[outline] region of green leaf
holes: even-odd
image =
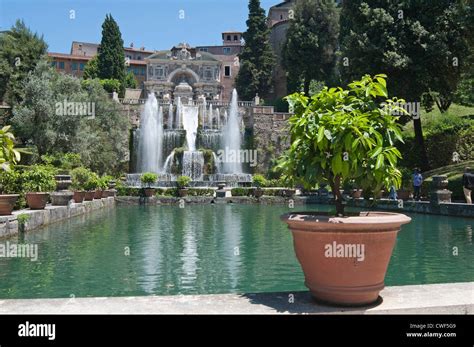
[[[379,154],[377,158],[376,164],[375,167],[376,170],[380,169],[383,165],[384,161],[384,156],[383,154]]]

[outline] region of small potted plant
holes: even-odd
[[[92,172],[91,173],[91,174],[84,186],[85,191],[86,189],[85,200],[87,201],[91,201],[95,198],[96,190],[99,185],[99,179],[98,175]]]
[[[267,182],[266,178],[264,176],[257,174],[252,177],[252,179],[254,184],[256,188],[255,189],[253,193],[256,198],[260,198],[264,194],[264,190],[261,188],[266,186]]]
[[[107,175],[102,178],[107,187],[108,188],[103,191],[103,197],[105,198],[109,197],[113,197],[115,196],[117,191],[116,191],[115,187],[116,185],[116,181],[113,176]]]
[[[156,190],[150,186],[156,183],[158,177],[157,174],[151,172],[147,172],[147,173],[142,174],[140,178],[142,183],[144,186],[144,193],[146,197],[153,197],[155,193]]]
[[[4,194],[12,191],[8,184],[10,178],[15,174],[12,168],[16,163],[20,161],[20,151],[14,148],[15,137],[9,130],[11,126],[5,126],[0,129],[0,175],[3,177],[0,177],[0,215],[11,215],[12,212],[18,198],[19,198],[19,194]]]
[[[187,176],[181,176],[177,178],[178,193],[180,197],[184,197],[188,195],[188,188],[191,181],[191,178]]]
[[[94,196],[94,199],[99,199],[103,198],[104,192],[107,188],[107,183],[105,178],[103,177],[99,177],[97,174],[97,185]]]
[[[363,305],[375,302],[384,286],[384,278],[395,242],[402,225],[410,222],[410,218],[402,214],[383,212],[362,212],[355,214],[345,213],[340,189],[348,180],[365,190],[369,189],[376,194],[384,187],[400,187],[401,175],[396,163],[401,156],[394,141],[403,141],[397,119],[399,114],[406,114],[403,108],[396,106],[404,100],[388,99],[385,76],[380,74],[373,78],[367,75],[360,80],[349,84],[348,89],[337,88],[325,89],[310,98],[298,93],[286,97],[295,114],[289,120],[292,143],[289,150],[280,159],[279,166],[287,179],[304,183],[307,187],[314,187],[319,181],[329,184],[335,194],[336,214],[325,214],[321,212],[295,212],[281,216],[292,232],[296,254],[305,275],[305,283],[315,298],[325,302],[347,305]]]
[[[30,167],[24,172],[22,176],[24,183],[24,188],[26,192],[26,200],[30,209],[44,209],[48,201],[50,196],[49,192],[53,191],[56,187],[56,182],[53,168],[37,165],[35,165]]]
[[[73,198],[76,203],[81,203],[85,200],[86,194],[85,187],[87,183],[91,176],[91,171],[83,167],[79,167],[72,170],[71,173],[72,183],[71,187],[72,187],[74,193]]]

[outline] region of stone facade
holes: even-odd
[[[271,166],[272,160],[277,158],[289,147],[288,128],[288,121],[290,114],[274,112],[274,108],[266,106],[253,106],[251,111],[253,135],[253,146],[257,151],[258,163],[254,173],[260,173],[265,174]]]
[[[211,54],[206,52],[200,52],[186,44],[181,44],[174,47],[169,51],[161,51],[154,54],[146,59],[147,65],[147,80],[145,83],[146,93],[154,92],[158,98],[167,98],[176,99],[178,96],[186,99],[197,100],[202,94],[209,100],[216,100],[220,99],[221,85],[220,87],[221,73],[221,62]],[[181,100],[186,103],[189,100]]]

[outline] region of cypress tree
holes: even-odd
[[[272,70],[275,62],[275,58],[269,40],[269,31],[265,12],[260,5],[260,0],[250,0],[249,5],[249,17],[247,21],[247,31],[242,35],[245,41],[245,45],[243,50],[239,56],[240,64],[240,69],[236,79],[236,87],[241,99],[250,100],[254,98],[257,93],[261,96],[265,96],[271,91],[272,83]]]
[[[99,78],[104,79],[115,79],[119,81],[123,84],[125,77],[125,57],[123,47],[123,41],[119,27],[113,18],[111,14],[107,14],[102,27],[102,38],[98,55],[98,70]]]

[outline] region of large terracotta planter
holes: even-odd
[[[178,190],[179,197],[186,197],[188,194],[188,189],[186,188],[182,188]]]
[[[95,195],[95,191],[87,191],[85,194],[85,201],[91,201],[93,200]]]
[[[103,196],[103,190],[99,189],[97,189],[96,191],[95,189],[94,199],[101,199]]]
[[[11,215],[15,204],[18,198],[19,198],[19,194],[4,194],[0,195],[0,215]]]
[[[299,212],[282,215],[282,220],[287,223],[293,235],[295,252],[305,275],[305,284],[310,290],[314,298],[326,302],[341,305],[365,305],[377,301],[379,292],[384,288],[384,278],[396,240],[397,234],[402,225],[410,222],[412,219],[402,214],[383,212],[361,212],[359,216],[339,217],[331,217],[319,212]]]
[[[144,192],[145,196],[149,198],[154,196],[156,191],[156,189],[152,188],[144,188]]]
[[[75,203],[82,203],[84,201],[86,194],[86,192],[84,191],[74,191],[73,199]]]
[[[49,199],[49,193],[39,192],[31,192],[26,194],[26,198],[29,208],[35,210],[40,209],[44,209]]]

